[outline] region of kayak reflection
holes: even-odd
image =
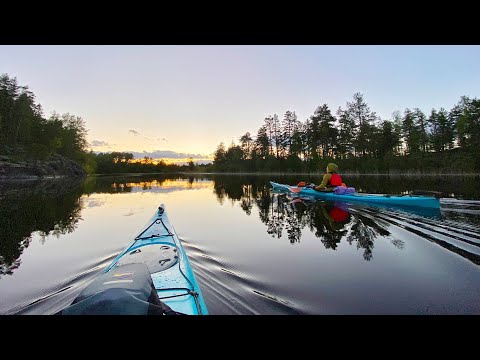
[[[342,237],[346,232],[345,226],[351,221],[351,216],[346,205],[341,203],[320,201],[312,200],[308,198],[298,197],[291,197],[285,194],[272,194],[271,213],[267,220],[267,232],[280,238],[285,226],[290,242],[293,244],[301,241],[301,230],[306,227],[310,228],[318,238],[320,237],[326,248],[336,248]]]
[[[363,249],[363,258],[369,262],[373,257],[373,251],[375,240],[380,237],[386,237],[390,235],[388,224],[357,212],[352,216],[352,210],[346,203],[321,201],[310,198],[272,192],[269,203],[262,203],[267,206],[263,212],[263,221],[267,226],[267,232],[274,237],[281,238],[286,230],[287,237],[291,244],[301,243],[302,230],[308,230],[320,240],[326,249],[336,250],[342,239],[352,245],[356,244],[358,250]],[[391,243],[399,249],[403,248],[404,242],[400,240]]]

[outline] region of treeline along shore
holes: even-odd
[[[19,85],[17,79],[4,74],[0,76],[0,179],[83,177],[89,174],[197,172],[202,173],[252,173],[303,174],[322,173],[328,162],[336,162],[342,173],[361,174],[480,174],[480,100],[463,95],[451,109],[432,109],[427,115],[417,108],[393,111],[391,119],[383,119],[370,109],[361,93],[354,93],[352,101],[332,112],[327,104],[319,105],[310,117],[300,120],[294,111],[286,111],[281,120],[277,114],[265,117],[254,135],[247,132],[227,146],[222,142],[217,146],[211,164],[198,164],[191,159],[184,165],[169,164],[162,159],[134,159],[132,153],[124,152],[96,153],[88,149],[87,130],[83,119],[70,113],[60,114],[53,112],[48,118],[44,115],[41,105],[35,102],[35,95],[25,86]]]
[[[267,172],[276,171],[299,173],[322,172],[328,162],[336,162],[342,172],[361,174],[454,174],[480,173],[480,100],[463,96],[448,112],[445,108],[433,109],[427,115],[417,108],[393,112],[391,119],[382,119],[370,110],[361,93],[355,93],[351,102],[346,102],[345,108],[339,107],[334,115],[327,104],[320,105],[309,118],[303,121],[298,119],[295,111],[287,111],[281,120],[277,114],[266,117],[254,137],[249,131],[238,138],[238,144],[232,142],[227,148],[223,142],[219,144],[214,155],[214,168],[218,171],[232,172],[239,171]]]

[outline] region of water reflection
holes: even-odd
[[[30,182],[26,185],[0,183],[0,275],[10,274],[21,265],[20,255],[30,244],[32,232],[38,231],[42,244],[49,235],[59,236],[74,231],[81,216],[81,209],[103,206],[105,201],[80,196],[94,193],[123,194],[134,191],[155,192],[172,192],[186,190],[213,188],[213,192],[220,205],[229,200],[232,204],[238,203],[245,214],[251,217],[254,207],[258,210],[259,220],[266,225],[266,232],[276,238],[285,238],[293,245],[301,242],[303,232],[308,231],[315,235],[327,249],[336,250],[342,240],[363,250],[363,258],[368,261],[372,259],[374,244],[377,237],[387,237],[391,234],[388,229],[396,215],[403,214],[421,216],[424,223],[428,219],[469,223],[477,230],[480,202],[476,200],[460,201],[455,199],[442,201],[443,215],[439,209],[393,208],[382,205],[348,205],[340,202],[332,203],[306,197],[297,197],[274,192],[269,184],[270,177],[254,176],[204,175],[200,176],[173,174],[170,175],[122,176],[89,177],[82,183],[67,181],[48,181]],[[412,184],[419,181],[413,177],[397,182],[391,177],[372,177],[363,183],[359,177],[359,187],[371,192],[375,191],[404,193],[414,188]],[[449,193],[457,184],[469,184],[477,178],[452,177],[443,179],[440,190]],[[277,177],[279,182],[294,183],[297,177]],[[404,241],[395,238],[391,243],[400,250],[404,247]],[[470,185],[460,197],[475,195]],[[419,182],[428,185],[434,180],[427,178]],[[387,212],[389,219],[381,220]],[[130,210],[124,216],[134,215]],[[451,246],[441,245],[454,251]]]
[[[126,193],[130,193],[134,191],[163,192],[171,192],[179,190],[192,189],[198,189],[211,187],[211,178],[175,175],[164,175],[156,177],[151,175],[147,176],[130,176],[120,177],[109,175],[111,176],[93,177],[87,178],[83,186],[85,194],[98,193],[119,194]]]
[[[160,202],[165,202],[171,211],[200,280],[213,314],[318,313],[378,313],[392,311],[421,313],[427,305],[436,313],[475,312],[479,308],[469,299],[478,294],[478,266],[480,262],[480,202],[475,196],[476,183],[473,179],[443,178],[436,189],[431,179],[383,182],[375,177],[359,180],[359,187],[369,192],[409,192],[422,182],[424,188],[450,192],[470,200],[441,199],[441,209],[429,210],[324,201],[272,191],[269,180],[293,184],[298,177],[263,176],[189,175],[164,175],[91,177],[81,184],[46,181],[13,186],[0,185],[0,313],[55,313],[72,300],[76,292],[117,254]],[[372,304],[365,293],[389,300],[381,304]],[[394,290],[399,287],[418,297],[408,299]],[[52,235],[69,241],[52,241]],[[286,269],[284,263],[296,265]],[[35,246],[36,240],[46,246]],[[458,184],[469,184],[464,189]]]
[[[345,203],[321,201],[305,197],[290,196],[286,194],[276,193],[272,191],[270,203],[261,203],[266,208],[260,212],[266,215],[261,219],[267,226],[267,232],[273,236],[282,238],[284,228],[287,233],[287,238],[291,244],[300,243],[302,231],[306,228],[321,241],[325,249],[336,250],[343,238],[351,245],[356,244],[357,249],[363,249],[363,258],[367,261],[371,261],[375,238],[380,237],[388,237],[390,233],[385,225],[374,221],[370,218],[360,215],[352,216],[349,208]],[[401,249],[403,242],[398,240],[394,245]]]
[[[239,202],[242,209],[247,215],[251,215],[253,204],[257,207],[260,221],[265,224],[267,233],[276,238],[286,237],[291,244],[301,243],[302,232],[308,231],[318,237],[326,249],[336,250],[343,239],[350,245],[356,245],[357,250],[363,250],[363,258],[367,261],[373,260],[374,245],[377,238],[388,238],[393,246],[399,250],[405,249],[405,240],[392,237],[389,229],[392,225],[405,227],[405,225],[395,220],[400,218],[404,222],[413,222],[427,228],[433,234],[407,227],[410,232],[462,256],[476,264],[480,264],[478,234],[479,228],[480,202],[475,200],[442,199],[442,206],[448,211],[445,215],[441,209],[420,208],[377,204],[350,204],[339,202],[330,202],[293,194],[286,194],[271,188],[266,178],[258,177],[220,177],[214,179],[214,192],[218,200],[222,205],[228,198],[232,203]],[[441,184],[441,190],[446,193],[452,193],[452,189],[460,183],[469,184],[474,178],[446,177]],[[414,182],[428,184],[433,180],[428,177],[420,181],[413,177],[394,186],[397,193],[406,193],[415,189]],[[468,234],[468,239],[457,240],[458,236],[446,236],[446,240],[441,239],[447,233],[457,233],[466,226],[472,226],[473,231]],[[371,181],[373,188],[388,193],[396,192],[378,186],[378,177],[372,177],[377,181]],[[283,177],[283,183],[294,183],[293,179]],[[442,225],[449,221],[454,222],[445,229]],[[394,181],[390,179],[382,185],[389,184]],[[474,245],[466,249],[464,243]],[[472,188],[464,189],[467,194]],[[459,197],[469,196],[462,193]],[[456,188],[457,195],[460,189]],[[465,225],[462,220],[470,225]]]
[[[59,236],[63,234],[74,232],[81,217],[81,212],[83,205],[80,199],[82,192],[80,182],[64,181],[48,181],[29,182],[27,186],[19,188],[17,184],[0,183],[0,275],[10,275],[20,266],[22,253],[30,244],[33,232],[38,232],[42,245],[49,235]]]

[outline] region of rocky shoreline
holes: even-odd
[[[15,161],[6,156],[0,156],[0,181],[24,181],[46,179],[69,178],[82,178],[86,177],[86,173],[80,165],[71,160],[59,155],[55,155],[44,161],[33,160]]]

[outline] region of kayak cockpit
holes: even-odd
[[[133,263],[143,263],[147,265],[150,273],[154,273],[165,270],[175,265],[178,261],[178,251],[176,247],[166,243],[154,243],[138,246],[132,246],[123,256],[119,258],[115,265],[120,266]]]
[[[175,315],[180,313],[171,309],[167,304],[161,301],[155,288],[147,266],[140,263],[132,263],[115,267],[99,276],[83,290],[71,304],[60,313],[63,315]]]

